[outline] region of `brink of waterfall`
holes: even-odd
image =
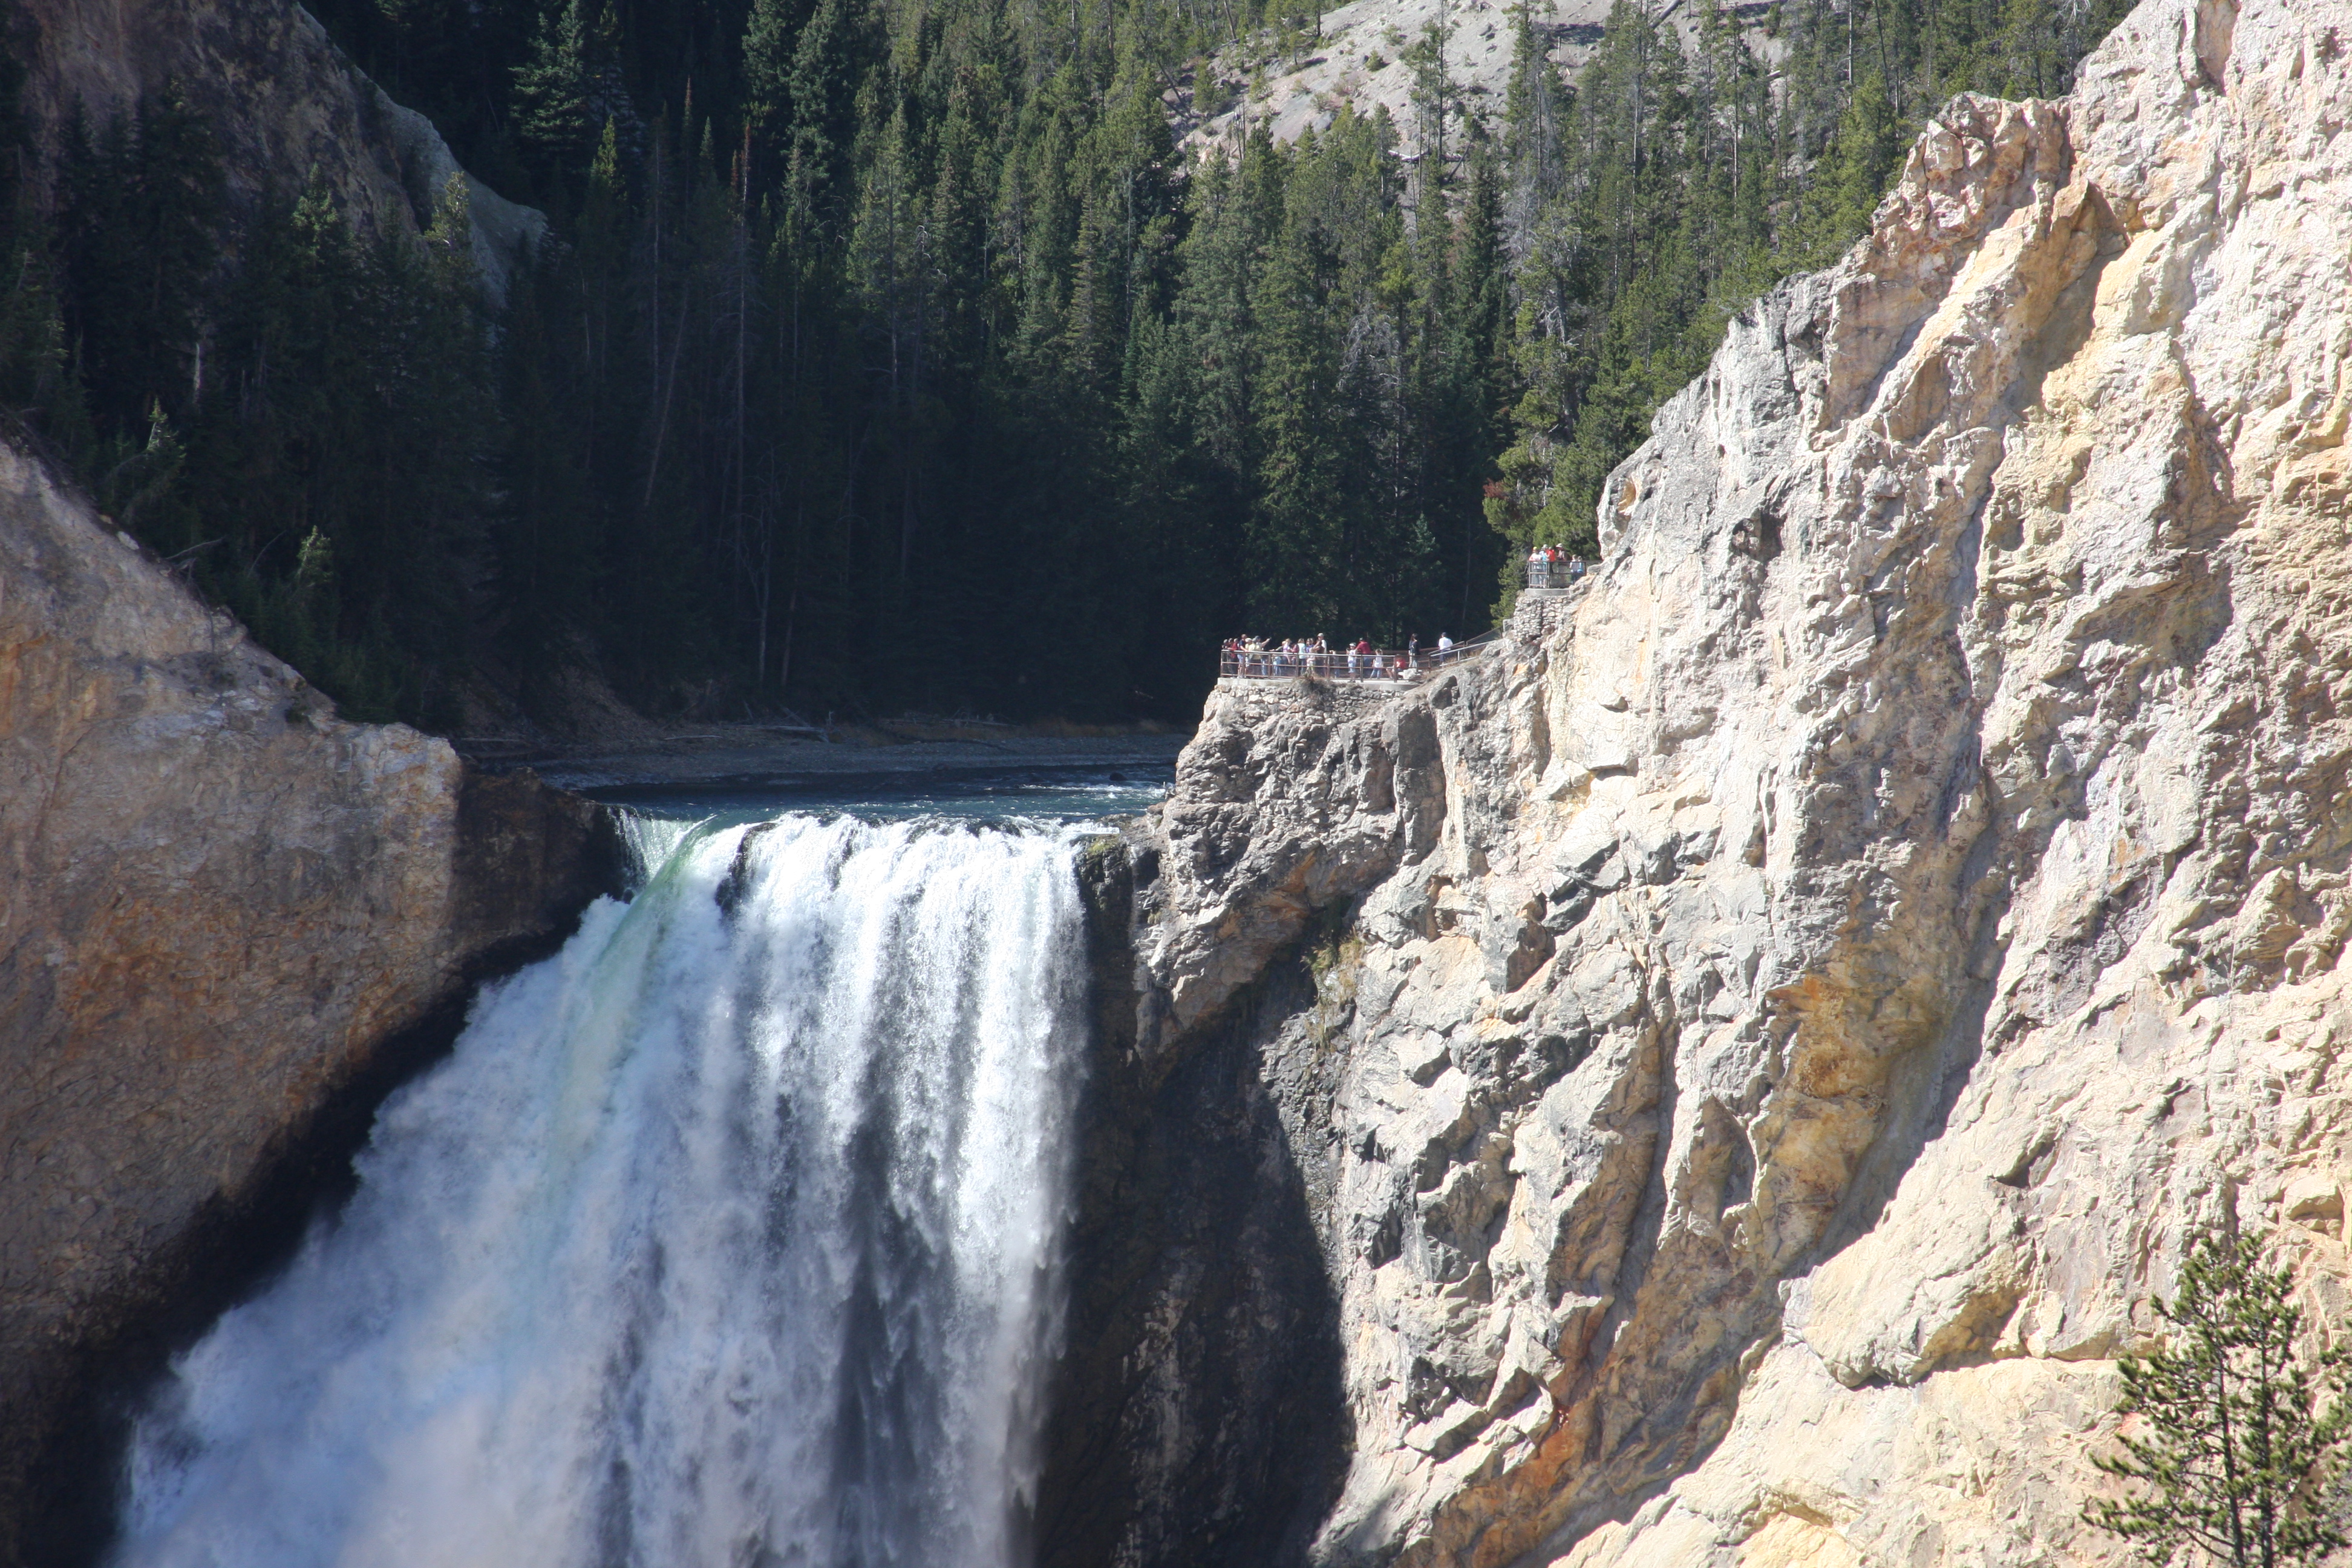
[[[1069,837],[1052,831],[786,816],[767,825],[641,837],[648,875],[632,902],[600,902],[560,954],[485,992],[452,1058],[385,1105],[344,1212],[314,1231],[287,1270],[182,1357],[135,1432],[117,1563],[128,1568],[213,1564],[709,1568],[948,1564],[1011,1568],[1024,1559],[1045,1369],[1055,1349],[1084,980]]]

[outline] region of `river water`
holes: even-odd
[[[451,1056],[383,1107],[349,1204],[309,1237],[290,1266],[179,1359],[134,1429],[114,1561],[124,1568],[1019,1568],[1037,1468],[1044,1371],[1055,1351],[1076,1087],[1083,1075],[1083,952],[1073,859],[1086,817],[1149,798],[1132,785],[1033,784],[953,798],[667,802],[635,819],[643,883],[630,901],[601,900],[559,955],[485,990]]]

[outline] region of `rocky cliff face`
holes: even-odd
[[[77,113],[94,125],[131,111],[150,94],[177,92],[200,112],[220,140],[231,201],[242,208],[268,192],[296,195],[312,179],[320,180],[362,232],[415,233],[426,225],[451,178],[467,184],[478,268],[492,298],[502,298],[506,271],[519,247],[544,234],[543,214],[505,200],[464,172],[427,119],[393,101],[342,57],[316,19],[290,0],[16,0],[3,40],[27,66],[24,104],[38,144],[55,153]]]
[[[2089,63],[2068,102],[1956,101],[1921,140],[1868,239],[1833,270],[1787,284],[1750,310],[1607,489],[1604,571],[1557,630],[1526,619],[1487,660],[1382,704],[1301,689],[1218,691],[1163,810],[1128,837],[1136,1003],[1107,1070],[1118,1082],[1214,1058],[1274,1123],[1256,1176],[1293,1192],[1324,1279],[1261,1302],[1262,1324],[1329,1322],[1329,1416],[1255,1460],[1238,1439],[1266,1411],[1244,1388],[1188,1406],[1163,1393],[1186,1324],[1236,1244],[1171,1244],[1116,1303],[1078,1304],[1073,1344],[1119,1357],[1073,1405],[1078,1431],[1128,1425],[1162,1436],[1130,1478],[1142,1504],[1095,1526],[1105,1561],[1196,1562],[1154,1521],[1153,1500],[1226,1478],[1231,1509],[1313,1530],[1314,1561],[1416,1564],[2039,1563],[2120,1560],[2076,1520],[2114,1399],[2113,1356],[2146,1340],[2190,1226],[2225,1221],[2272,1230],[2327,1325],[2345,1321],[2344,1186],[2352,1177],[2344,942],[2352,929],[2352,17],[2334,0],[2147,0]]]
[[[65,1409],[121,1334],[177,1298],[341,1097],[388,1065],[386,1052],[484,970],[558,936],[606,873],[594,808],[530,779],[472,773],[444,742],[405,729],[342,723],[322,698],[14,447],[0,442],[0,1560],[42,1558],[18,1532],[29,1516],[23,1488]]]

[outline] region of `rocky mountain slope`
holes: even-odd
[[[1094,875],[1137,957],[1098,1099],[1080,1259],[1118,1262],[1074,1302],[1067,1430],[1045,1491],[1049,1562],[1215,1561],[1220,1542],[1296,1540],[1332,1564],[2015,1564],[2120,1561],[2076,1516],[2112,1414],[2115,1354],[2144,1342],[2195,1226],[2268,1229],[2326,1326],[2346,1319],[2344,1189],[2352,1173],[2344,942],[2352,927],[2352,16],[2333,0],[2147,0],[2089,61],[2067,102],[1956,101],[1920,141],[1866,242],[1751,308],[1608,487],[1599,579],[1556,626],[1528,610],[1488,660],[1386,703],[1301,687],[1218,691],[1166,805]],[[1140,1105],[1192,1120],[1231,1220],[1150,1219],[1180,1127],[1114,1136]],[[1323,1265],[1311,1283],[1260,1255],[1310,1237]]]
[[[478,974],[553,940],[601,884],[609,863],[594,808],[530,778],[476,773],[442,742],[404,728],[349,724],[317,693],[12,444],[0,441],[0,1562],[59,1560],[27,1534],[66,1483],[104,1487],[104,1459],[57,1449],[60,1420],[117,1352],[120,1337],[221,1302],[205,1280],[235,1265],[239,1234],[257,1205],[286,1198],[299,1225],[313,1177],[274,1187],[325,1139],[356,1136],[388,1075],[433,1043],[415,1032],[455,1006]],[[40,1499],[23,1489],[45,1462]]]
[[[519,246],[545,233],[544,215],[502,198],[462,170],[426,118],[394,101],[343,57],[316,19],[296,4],[222,4],[217,0],[16,0],[5,40],[27,68],[23,101],[37,144],[55,154],[77,117],[93,127],[131,111],[151,94],[177,93],[189,101],[220,140],[231,201],[242,208],[269,190],[296,195],[310,180],[321,181],[362,232],[421,232],[452,178],[465,182],[477,261],[489,294],[502,298],[506,271]]]
[[[1328,127],[1344,104],[1361,116],[1385,110],[1398,128],[1401,149],[1417,159],[1422,131],[1412,109],[1416,72],[1403,56],[1433,26],[1444,31],[1445,77],[1459,95],[1457,113],[1496,124],[1504,114],[1514,61],[1514,7],[1493,0],[1352,0],[1324,11],[1296,54],[1266,56],[1267,40],[1256,37],[1212,56],[1202,73],[1165,95],[1187,146],[1231,145],[1262,125],[1277,142]],[[1530,0],[1527,16],[1547,58],[1570,81],[1593,54],[1614,0]],[[1763,29],[1770,6],[1754,0],[1724,7],[1767,60],[1782,53]],[[1688,48],[1699,37],[1698,10],[1683,0],[1652,5],[1653,20],[1674,30]],[[1458,137],[1449,143],[1448,159],[1459,156]]]
[[[1446,30],[1445,66],[1465,112],[1494,120],[1501,116],[1515,53],[1510,8],[1486,0],[1353,0],[1322,13],[1311,38],[1294,56],[1254,58],[1260,38],[1216,54],[1197,79],[1170,95],[1179,131],[1192,145],[1227,143],[1263,125],[1278,142],[1326,127],[1344,103],[1364,116],[1384,109],[1397,124],[1402,147],[1417,155],[1419,132],[1412,109],[1415,71],[1403,57],[1433,26]],[[1570,76],[1588,60],[1609,13],[1611,0],[1545,0],[1529,7],[1529,18],[1552,62]],[[1687,23],[1678,0],[1665,8],[1664,20]]]

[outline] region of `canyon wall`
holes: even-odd
[[[26,1496],[27,1479],[47,1459],[42,1487],[104,1485],[102,1457],[57,1455],[68,1406],[86,1396],[122,1340],[207,1297],[204,1280],[290,1163],[316,1154],[322,1120],[341,1115],[354,1138],[386,1079],[446,1026],[473,978],[555,941],[611,872],[609,832],[593,806],[530,778],[478,773],[441,742],[404,728],[341,722],[330,703],[15,445],[0,441],[0,1561],[59,1561],[26,1531],[58,1498]],[[302,1170],[290,1185],[294,1224],[319,1173]]]
[[[477,264],[491,299],[503,299],[505,278],[520,247],[544,235],[544,215],[503,198],[464,172],[426,117],[394,102],[345,58],[316,18],[289,0],[15,0],[0,39],[26,67],[22,103],[35,141],[52,166],[76,119],[100,127],[157,94],[175,94],[196,110],[219,142],[229,202],[240,214],[269,193],[290,198],[316,181],[362,233],[415,233],[424,230],[452,178],[464,181]]]
[[[1328,1564],[2033,1564],[2122,1561],[2077,1515],[2114,1416],[2116,1355],[2149,1343],[2189,1235],[2221,1224],[2267,1231],[2326,1333],[2346,1320],[2345,1190],[2352,1173],[2344,942],[2352,927],[2352,16],[2335,0],[2147,0],[2095,54],[2066,102],[1954,101],[1922,137],[1867,238],[1831,271],[1787,282],[1732,322],[1722,350],[1606,489],[1601,570],[1566,615],[1531,604],[1486,659],[1380,701],[1306,683],[1224,683],[1164,805],[1112,854],[1134,962],[1101,1076],[1129,1095],[1213,1068],[1225,1087],[1192,1105],[1205,1145],[1253,1113],[1263,1125],[1221,1169],[1282,1226],[1137,1225],[1129,1266],[1074,1304],[1058,1501],[1114,1431],[1129,1434],[1125,1503],[1045,1521],[1073,1563],[1254,1561],[1168,1525],[1166,1499],[1204,1496]],[[1114,1200],[1154,1201],[1148,1152],[1097,1143],[1081,1256],[1120,1230]],[[1321,1278],[1283,1284],[1252,1249],[1311,1234]],[[1234,1374],[1262,1363],[1327,1377],[1280,1408]]]

